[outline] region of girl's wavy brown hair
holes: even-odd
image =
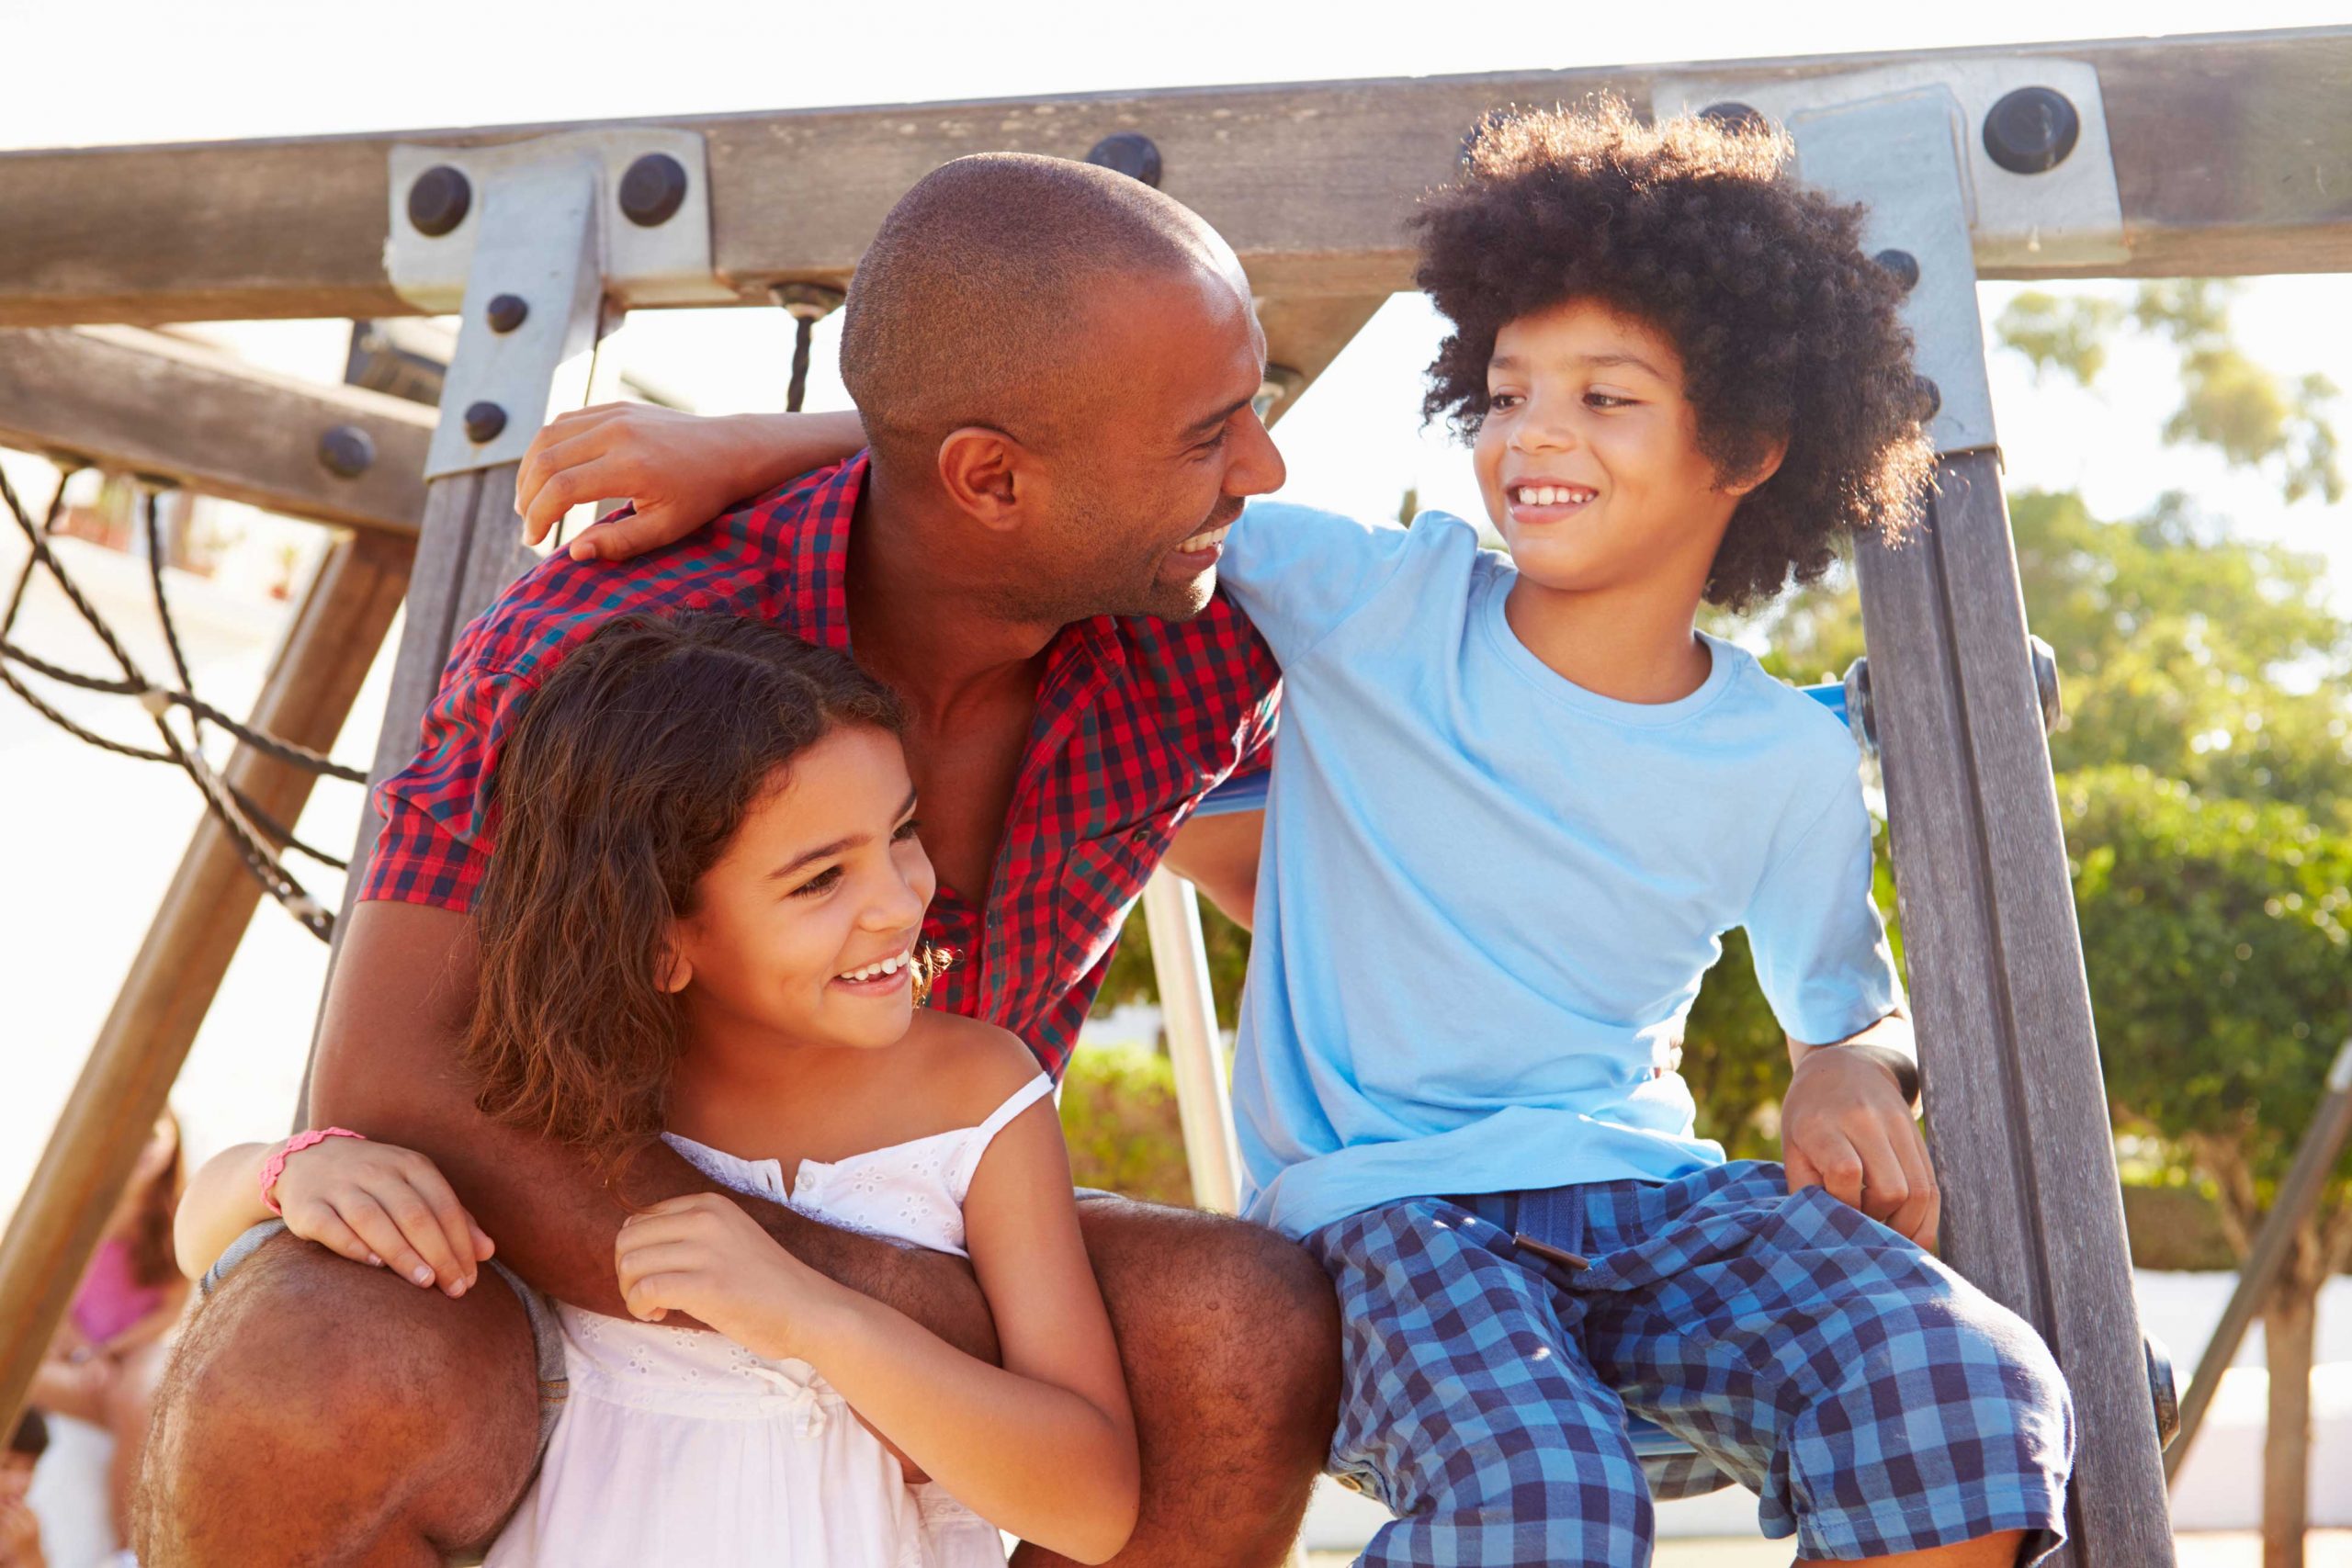
[[[481,987],[462,1050],[485,1113],[585,1150],[610,1182],[666,1125],[672,1073],[684,1043],[679,1001],[660,984],[672,922],[695,912],[696,887],[757,802],[788,780],[790,762],[837,728],[855,724],[899,735],[905,721],[897,697],[842,653],[815,647],[763,621],[714,612],[666,618],[622,617],[601,626],[559,664],[516,722],[492,781],[497,840],[475,905]]]
[[[1457,183],[1430,196],[1415,220],[1423,243],[1417,281],[1453,326],[1430,370],[1425,412],[1473,437],[1487,411],[1488,363],[1498,330],[1511,321],[1575,299],[1590,299],[1653,325],[1678,348],[1702,450],[1725,481],[1753,472],[1777,440],[1788,442],[1780,469],[1738,503],[1704,590],[1708,603],[1745,610],[1826,570],[1842,536],[1861,532],[1897,540],[1918,521],[1934,470],[1896,281],[1860,251],[1861,211],[1798,185],[1787,172],[1791,143],[1763,123],[1725,124],[1688,117],[1645,125],[1614,99],[1583,111],[1514,112],[1492,117],[1476,130]]]

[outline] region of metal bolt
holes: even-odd
[[[1917,260],[1910,253],[1898,249],[1888,249],[1876,254],[1871,259],[1880,267],[1891,275],[1904,292],[1908,293],[1919,282],[1920,271]]]
[[[2015,90],[1998,100],[1987,113],[1982,131],[1983,145],[1996,164],[2011,172],[2023,175],[2045,173],[2062,164],[2075,147],[2081,130],[2080,118],[2074,105],[2063,95],[2048,87],[2033,86]]]
[[[1088,153],[1085,161],[1127,175],[1155,188],[1160,185],[1163,170],[1161,155],[1156,145],[1148,137],[1137,132],[1123,131],[1108,136],[1097,142]]]
[[[845,295],[842,290],[821,285],[808,283],[784,283],[772,286],[770,291],[771,299],[797,321],[820,321],[844,302]]]
[[[407,213],[412,225],[426,237],[441,237],[454,231],[467,216],[470,206],[470,186],[466,176],[458,169],[447,164],[430,167],[412,184],[407,201]]]
[[[1843,678],[1843,688],[1849,724],[1866,751],[1875,754],[1878,749],[1878,738],[1867,655],[1853,660]]]
[[[1762,113],[1750,106],[1735,100],[1728,100],[1711,105],[1701,110],[1699,118],[1712,122],[1726,130],[1741,134],[1757,134],[1770,130],[1770,122]]]
[[[633,162],[622,179],[617,197],[623,214],[633,223],[642,227],[655,227],[666,221],[681,209],[688,190],[688,176],[684,167],[674,157],[660,152],[643,155]]]
[[[488,304],[485,313],[486,321],[493,332],[502,335],[511,333],[522,324],[528,316],[528,303],[519,296],[503,293],[494,297]]]
[[[2038,635],[2029,634],[2028,643],[2036,682],[2038,699],[2046,734],[2053,731],[2064,716],[2064,707],[2059,671],[2052,646]]]
[[[373,440],[366,430],[355,424],[342,423],[329,428],[320,435],[317,449],[318,459],[326,469],[337,477],[348,479],[357,478],[371,467],[376,456]]]
[[[1916,376],[1915,388],[1922,408],[1919,417],[1923,423],[1936,417],[1941,407],[1939,389],[1933,380],[1924,376]]]
[[[464,412],[464,427],[469,439],[476,445],[484,445],[495,439],[506,427],[507,414],[498,403],[483,400],[470,404]]]

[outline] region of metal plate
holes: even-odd
[[[1915,337],[1917,372],[1934,381],[1941,404],[1928,428],[1939,454],[1996,446],[1959,156],[1953,145],[1953,99],[1942,86],[1928,86],[1798,116],[1792,122],[1803,177],[1828,194],[1865,205],[1864,249],[1873,254],[1893,247],[1911,254],[1921,276],[1904,301],[1904,316]]]
[[[395,291],[423,310],[437,314],[458,310],[466,293],[476,245],[493,205],[492,193],[504,175],[558,158],[573,158],[590,171],[594,186],[598,266],[609,296],[621,306],[737,304],[737,292],[718,281],[712,267],[709,185],[704,138],[689,130],[631,129],[579,131],[489,146],[443,147],[408,143],[394,145],[390,155],[390,228],[384,265]],[[688,175],[684,199],[675,214],[658,225],[640,227],[620,212],[616,191],[635,160],[650,153],[665,153],[678,161]],[[425,170],[446,164],[466,175],[473,195],[463,220],[447,235],[429,237],[412,225],[406,209],[409,188]]]
[[[1659,117],[1699,110],[1725,100],[1743,103],[1788,128],[1804,144],[1803,120],[1842,105],[1923,89],[1941,89],[1951,106],[1951,141],[1960,165],[1975,262],[1982,270],[2023,266],[2089,266],[2127,261],[2120,203],[2098,72],[2087,62],[1992,56],[1896,65],[1849,73],[1794,77],[1770,82],[1661,75],[1652,85],[1653,108]],[[1999,166],[1984,149],[1982,131],[1987,111],[2010,92],[2029,86],[2050,87],[2070,99],[2081,120],[2078,141],[2065,160],[2046,173],[2021,175]]]

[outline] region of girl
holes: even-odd
[[[171,1225],[184,1182],[180,1127],[168,1109],[157,1121],[72,1301],[71,1307],[32,1382],[28,1404],[51,1415],[69,1416],[103,1429],[112,1437],[106,1508],[116,1540],[127,1540],[128,1506],[146,1437],[152,1402],[189,1287],[174,1266]]]
[[[736,1202],[709,1193],[661,1202],[625,1222],[615,1259],[631,1320],[560,1304],[571,1391],[537,1483],[489,1554],[490,1564],[661,1562],[950,1568],[1003,1562],[998,1528],[1085,1562],[1111,1557],[1132,1532],[1139,1492],[1136,1440],[1114,1339],[1082,1247],[1050,1086],[1021,1043],[989,1026],[918,1006],[935,959],[917,941],[934,878],[918,838],[895,698],[846,659],[748,618],[695,615],[607,623],[560,664],[516,724],[495,784],[500,840],[475,910],[482,985],[467,1047],[485,1111],[587,1149],[623,1190],[631,1156],[659,1136],[720,1184],[833,1222],[969,1258],[995,1318],[1005,1365],[989,1367],[788,1256]],[[262,1214],[266,1178],[293,1230],[364,1262],[390,1259],[422,1284],[460,1289],[491,1246],[423,1158],[334,1135],[230,1152],[202,1174],[181,1221],[184,1257],[203,1263]],[[911,1489],[883,1437],[933,1480]],[[690,1314],[717,1334],[664,1320]]]

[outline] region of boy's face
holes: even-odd
[[[1655,581],[1701,587],[1739,498],[1771,471],[1735,487],[1725,486],[1698,446],[1695,413],[1683,394],[1683,366],[1670,341],[1648,324],[1589,300],[1576,299],[1510,321],[1498,332],[1488,370],[1489,406],[1474,446],[1474,461],[1487,511],[1525,578],[1561,592],[1588,592]]]

